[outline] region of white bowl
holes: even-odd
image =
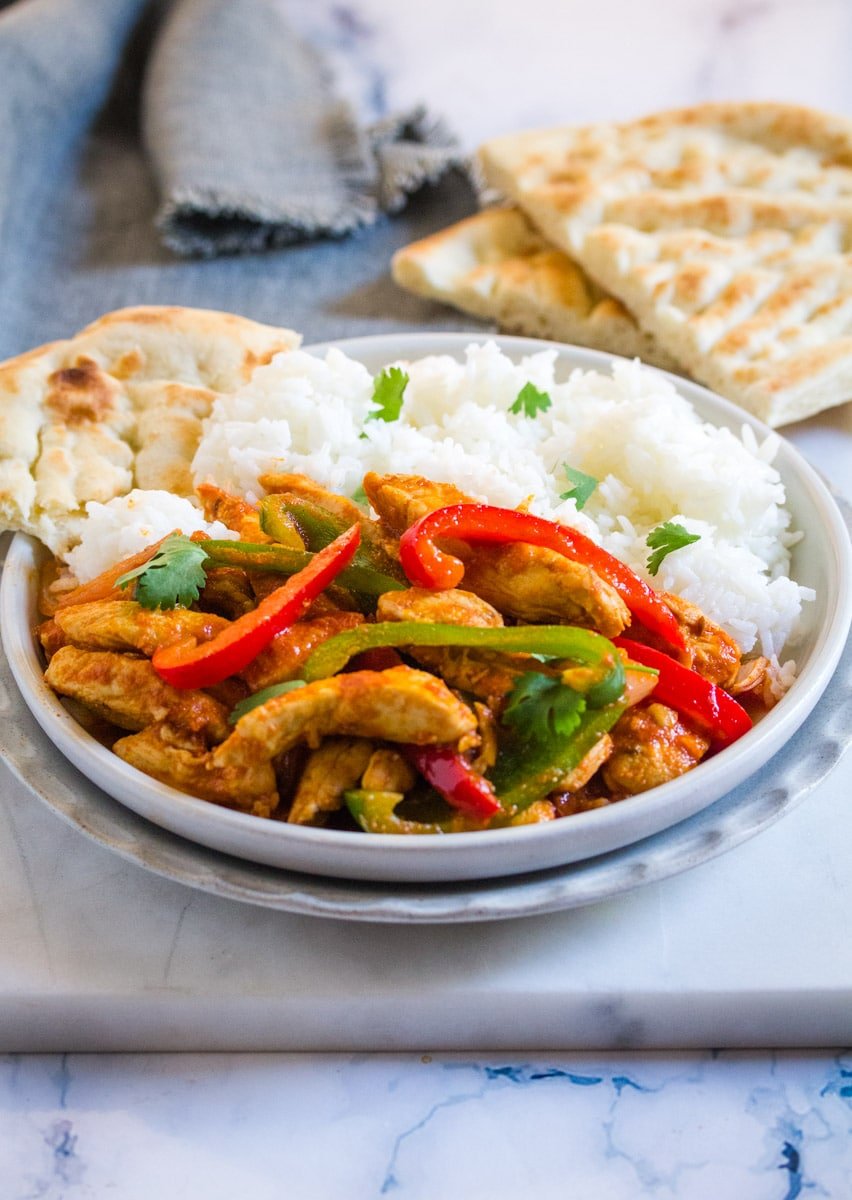
[[[36,585],[40,548],[30,539],[18,534],[10,547],[0,587],[0,626],[9,663],[26,703],[47,735],[76,767],[111,796],[148,820],[192,841],[254,862],[316,874],[354,879],[413,882],[466,880],[522,873],[583,860],[645,838],[698,813],[756,772],[786,743],[816,705],[837,664],[852,620],[852,554],[842,517],[822,481],[794,449],[782,440],[775,463],[784,481],[795,527],[807,534],[793,551],[793,576],[816,591],[816,600],[806,608],[803,637],[795,649],[800,674],[785,698],[741,740],[675,781],[612,805],[542,825],[464,834],[409,838],[298,827],[226,810],[162,785],[121,761],[80,728],[43,680],[43,665],[31,631],[36,621]],[[466,334],[414,334],[363,338],[335,343],[374,372],[390,361],[439,353],[460,356],[470,342],[487,340]],[[762,440],[771,431],[728,402],[675,376],[666,376],[706,420],[738,431],[748,423]],[[609,370],[615,359],[603,353],[557,345],[558,367]],[[495,338],[504,352],[515,358],[544,349],[549,344],[520,338]],[[309,347],[319,353],[327,346]]]

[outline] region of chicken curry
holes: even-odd
[[[524,513],[478,504],[455,487],[415,476],[367,474],[362,485],[373,515],[299,474],[267,474],[260,481],[266,496],[256,507],[209,484],[198,489],[205,514],[240,534],[237,542],[173,535],[87,584],[63,589],[60,580],[44,583],[39,637],[47,659],[46,680],[92,731],[126,762],[164,783],[205,800],[263,818],[377,833],[448,833],[542,822],[614,803],[676,778],[746,731],[766,692],[766,660],[743,663],[735,641],[683,598],[658,592],[575,530]]]

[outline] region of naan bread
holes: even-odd
[[[32,534],[60,555],[75,541],[87,500],[106,501],[135,487],[162,488],[185,496],[192,492],[189,465],[201,433],[201,422],[219,393],[232,391],[248,380],[256,367],[299,345],[299,335],[229,314],[188,308],[151,306],[125,309],[105,315],[73,338],[48,344],[0,364],[0,527]]]
[[[668,369],[676,369],[675,363],[637,323],[623,305],[594,284],[576,262],[547,243],[518,208],[490,208],[398,251],[392,261],[392,276],[398,284],[413,293],[451,305],[474,316],[496,322],[503,331],[577,344],[643,360]]]
[[[628,123],[570,127],[510,135],[485,143],[479,154],[488,183],[519,203],[553,242],[567,251],[581,247],[588,227],[612,223],[647,229],[701,228],[721,236],[743,236],[759,228],[785,228],[791,219],[797,228],[822,218],[852,213],[852,121],[798,106],[767,103],[712,103],[658,114]]]
[[[601,226],[589,233],[583,252],[590,271],[622,298],[695,379],[731,399],[775,428],[852,399],[852,253],[847,253],[850,232],[838,222],[814,226],[795,233],[765,229],[744,237],[724,239],[694,229],[647,233],[616,226]]]
[[[480,155],[488,182],[518,202],[552,244],[575,257],[596,282],[621,300],[641,325],[687,372],[777,426],[852,398],[852,279],[848,254],[852,246],[852,121],[797,106],[749,103],[703,105],[630,122],[514,135],[487,143]]]

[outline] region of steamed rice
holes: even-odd
[[[304,473],[335,492],[357,496],[365,471],[412,473],[457,485],[477,499],[508,507],[527,504],[534,513],[574,525],[624,560],[648,580],[646,535],[663,521],[676,521],[701,538],[666,558],[652,585],[681,594],[730,632],[744,649],[776,658],[795,631],[803,602],[813,594],[788,578],[793,534],[781,479],[771,462],[779,440],[773,435],[760,446],[747,427],[741,437],[703,422],[667,380],[637,363],[618,363],[610,375],[575,370],[565,382],[555,382],[556,352],[546,349],[515,364],[492,343],[468,347],[464,362],[438,355],[404,365],[410,377],[398,421],[371,420],[373,376],[361,365],[332,348],[322,360],[300,351],[279,355],[239,391],[216,399],[193,463],[193,477],[256,501],[262,494],[257,477],[269,469]],[[582,513],[561,495],[571,486],[563,470],[566,464],[601,481]],[[551,396],[551,407],[533,418],[508,411],[527,381]]]
[[[220,522],[207,522],[198,508],[188,500],[165,491],[135,489],[127,495],[115,498],[106,503],[88,502],[86,506],[87,517],[81,542],[67,554],[66,561],[78,581],[84,584],[114,564],[136,553],[174,531],[179,531],[187,535],[204,531],[210,538],[234,538],[238,536]]]

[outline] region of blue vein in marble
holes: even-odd
[[[785,1084],[780,1083],[775,1093],[761,1087],[752,1092],[747,1110],[759,1115],[766,1105],[766,1095],[785,1109],[777,1117],[770,1134],[781,1141],[780,1162],[776,1162],[777,1168],[788,1173],[788,1187],[782,1200],[796,1200],[804,1190],[816,1191],[821,1195],[826,1194],[817,1182],[807,1178],[804,1165],[806,1145],[831,1136],[826,1119],[816,1110],[804,1117],[795,1111],[787,1097]],[[836,1095],[847,1105],[852,1091],[846,1081],[852,1077],[852,1072],[842,1063],[848,1052],[844,1052],[834,1058],[835,1075],[819,1091],[819,1096]],[[778,1063],[773,1055],[771,1074],[776,1075]],[[810,1128],[804,1123],[809,1116],[811,1120]]]
[[[63,1110],[67,1109],[68,1092],[72,1079],[69,1066],[67,1053],[63,1053],[60,1057],[57,1071],[53,1077],[59,1089],[58,1100],[58,1107]]]
[[[483,1068],[487,1080],[491,1081],[499,1079],[505,1079],[515,1083],[523,1083],[523,1068],[506,1066],[497,1068],[487,1067]]]
[[[662,1188],[674,1195],[678,1194],[680,1179],[683,1174],[705,1168],[707,1164],[706,1160],[687,1160],[679,1163],[668,1173],[655,1168],[651,1160],[645,1156],[628,1153],[617,1144],[614,1131],[617,1106],[626,1085],[630,1086],[639,1092],[652,1093],[664,1091],[665,1083],[656,1088],[647,1087],[636,1084],[625,1076],[614,1076],[611,1081],[616,1088],[616,1095],[611,1104],[609,1119],[603,1122],[601,1126],[605,1136],[605,1157],[609,1160],[623,1160],[632,1168],[643,1188],[643,1195],[649,1187],[655,1191]]]
[[[576,1087],[592,1087],[606,1082],[606,1076],[584,1075],[553,1067],[535,1071],[528,1066],[484,1066],[467,1064],[445,1064],[448,1070],[475,1070],[482,1078],[481,1087],[452,1096],[433,1105],[423,1117],[396,1137],[380,1191],[383,1196],[400,1185],[396,1172],[399,1155],[404,1142],[427,1126],[441,1110],[482,1098],[491,1085],[525,1085],[561,1079]],[[644,1086],[623,1075],[617,1075],[608,1079],[615,1091],[613,1108],[626,1087],[645,1093],[660,1090]],[[611,1128],[607,1128],[608,1156],[625,1158],[632,1162],[642,1179],[643,1171],[624,1153],[613,1146]],[[677,1168],[676,1175],[682,1170],[701,1165],[689,1163]]]
[[[852,1069],[844,1066],[842,1060],[849,1055],[850,1051],[846,1051],[835,1058],[836,1070],[836,1078],[830,1079],[819,1092],[821,1097],[833,1094],[847,1101],[852,1100]]]
[[[617,1093],[620,1097],[622,1091],[626,1088],[630,1088],[638,1092],[649,1093],[657,1090],[640,1084],[624,1075],[613,1076],[611,1082]]]
[[[80,1182],[85,1168],[76,1153],[78,1137],[73,1132],[73,1124],[68,1118],[52,1122],[44,1138],[45,1142],[53,1152],[53,1172],[65,1184],[74,1184]],[[59,1065],[53,1077],[58,1089],[58,1108],[66,1111],[68,1107],[68,1095],[72,1079],[68,1053],[63,1053],[59,1059]]]
[[[75,1184],[81,1181],[85,1169],[76,1152],[77,1136],[72,1132],[73,1124],[67,1119],[54,1122],[44,1140],[53,1152],[53,1172],[64,1184]]]
[[[779,1164],[779,1169],[788,1171],[790,1176],[787,1193],[782,1200],[796,1200],[802,1190],[803,1180],[800,1167],[801,1159],[799,1151],[789,1142],[785,1142],[782,1148],[783,1163]]]
[[[487,1081],[480,1088],[473,1092],[460,1094],[435,1103],[422,1118],[412,1126],[398,1135],[395,1139],[390,1159],[380,1191],[383,1196],[400,1185],[396,1175],[396,1165],[401,1147],[403,1142],[427,1126],[439,1111],[465,1103],[470,1100],[481,1099],[487,1089]]]
[[[529,1074],[529,1080],[534,1081],[553,1078],[566,1078],[573,1084],[579,1086],[593,1086],[603,1082],[603,1076],[586,1076],[573,1073],[560,1069],[554,1068],[550,1068],[546,1071]]]
[[[603,1076],[588,1076],[576,1074],[559,1068],[549,1068],[543,1071],[533,1072],[526,1067],[507,1067],[485,1067],[484,1072],[488,1080],[506,1079],[514,1083],[522,1084],[546,1079],[563,1078],[578,1086],[592,1086],[603,1082]],[[612,1082],[618,1086],[616,1078]]]

